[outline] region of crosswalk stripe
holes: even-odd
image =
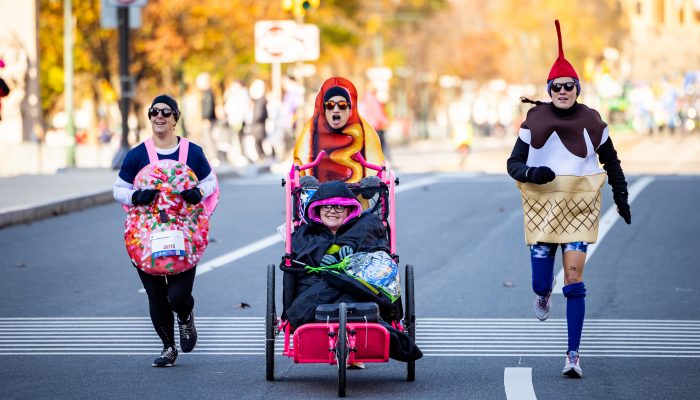
[[[161,345],[147,317],[17,317],[13,318],[0,318],[0,356],[23,355],[151,355]],[[560,318],[542,322],[528,319],[480,318],[425,318],[417,319],[417,342],[426,356],[479,357],[504,356],[562,357],[567,341],[566,321]],[[585,322],[581,349],[587,357],[677,357],[700,358],[700,320],[628,320],[592,319]],[[198,317],[197,324],[200,339],[194,355],[232,355],[247,356],[264,354],[264,317]],[[279,335],[275,343],[277,353],[283,348],[283,336]]]

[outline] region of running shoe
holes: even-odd
[[[160,356],[156,359],[154,361],[152,365],[154,367],[172,367],[175,362],[178,355],[178,350],[174,347],[170,347],[164,348]]]
[[[545,321],[548,317],[551,310],[551,289],[548,295],[544,296],[536,295],[534,306],[534,311],[537,318],[541,321]],[[554,278],[552,284],[552,290],[556,283],[556,278]]]
[[[348,364],[347,365],[347,369],[365,369],[365,366],[364,362],[356,362]]]
[[[537,318],[541,321],[545,321],[548,317],[551,310],[551,295],[543,296],[537,295],[535,299],[534,306],[534,311]]]
[[[194,322],[193,311],[189,316],[187,321],[183,322],[178,318],[179,331],[180,335],[180,347],[182,352],[186,353],[191,352],[194,348],[197,342],[197,333]]]
[[[578,352],[572,350],[567,353],[565,364],[563,371],[563,375],[574,378],[582,378],[582,370],[580,366],[580,358]]]

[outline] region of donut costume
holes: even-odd
[[[180,138],[178,160],[158,159],[152,139],[145,140],[144,145],[148,154],[149,162],[136,176],[133,182],[134,189],[155,189],[159,192],[154,202],[144,206],[123,206],[127,214],[124,237],[127,251],[133,264],[141,270],[151,275],[171,275],[186,271],[197,265],[208,244],[209,218],[218,203],[218,190],[198,204],[189,204],[179,195],[182,191],[197,187],[199,180],[191,168],[186,164],[190,143],[186,138]]]

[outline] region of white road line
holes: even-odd
[[[603,239],[612,227],[620,218],[617,212],[617,207],[613,204],[605,213],[600,220],[599,225],[598,242],[590,245],[589,246],[587,252],[587,264],[588,262]],[[643,189],[655,180],[653,177],[646,176],[642,176],[634,182],[629,189],[629,196],[628,201],[630,205]],[[563,294],[562,290],[564,285],[564,271],[562,268],[557,274],[555,288],[554,286],[552,294]]]
[[[424,178],[423,178],[398,185],[395,189],[395,194],[425,186],[436,183],[440,180],[435,176],[429,176]]]
[[[504,373],[504,383],[507,400],[536,400],[536,397],[532,383],[532,368],[505,368]]]
[[[25,355],[106,354],[116,355],[139,354],[149,355],[160,345],[147,317],[129,318],[59,318],[0,318],[0,355]],[[518,319],[417,318],[417,342],[426,356],[451,357],[529,357],[562,357],[561,349],[567,341],[565,320],[555,319],[546,325],[538,321]],[[675,321],[652,320],[648,322],[652,329],[639,325],[641,320],[592,320],[584,328],[583,344],[586,348],[586,357],[700,358],[700,321]],[[200,338],[196,353],[207,355],[264,355],[264,317],[233,318],[198,317]],[[275,342],[278,354],[283,346],[283,336],[278,336]]]
[[[220,267],[256,252],[278,243],[283,242],[283,238],[276,233],[243,247],[204,263],[197,266],[196,276],[198,276],[213,270],[214,269]]]

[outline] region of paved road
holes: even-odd
[[[522,244],[522,220],[519,195],[508,176],[465,173],[403,175],[398,200],[398,241],[401,260],[415,265],[419,344],[427,355],[417,363],[417,381],[405,383],[405,366],[397,362],[369,366],[364,370],[348,372],[348,397],[379,398],[398,396],[410,398],[485,399],[522,398],[530,387],[537,399],[581,399],[696,398],[700,366],[700,276],[694,257],[700,216],[695,207],[700,193],[699,176],[630,176],[630,184],[649,180],[632,204],[633,225],[627,226],[615,220],[587,264],[587,317],[581,349],[585,379],[573,380],[560,377],[566,343],[564,297],[556,295],[551,320],[540,324],[532,314],[528,251]],[[210,244],[194,288],[201,342],[193,353],[180,355],[175,368],[160,370],[149,367],[160,346],[149,324],[146,297],[122,247],[123,213],[115,204],[0,230],[5,256],[1,262],[0,310],[0,398],[154,398],[165,394],[201,398],[333,398],[337,388],[335,368],[325,365],[297,365],[278,355],[275,383],[264,380],[263,333],[265,266],[278,261],[283,249],[274,229],[284,220],[283,193],[276,176],[229,180],[222,183],[222,202],[213,219]],[[610,192],[605,188],[603,210],[612,207]]]

